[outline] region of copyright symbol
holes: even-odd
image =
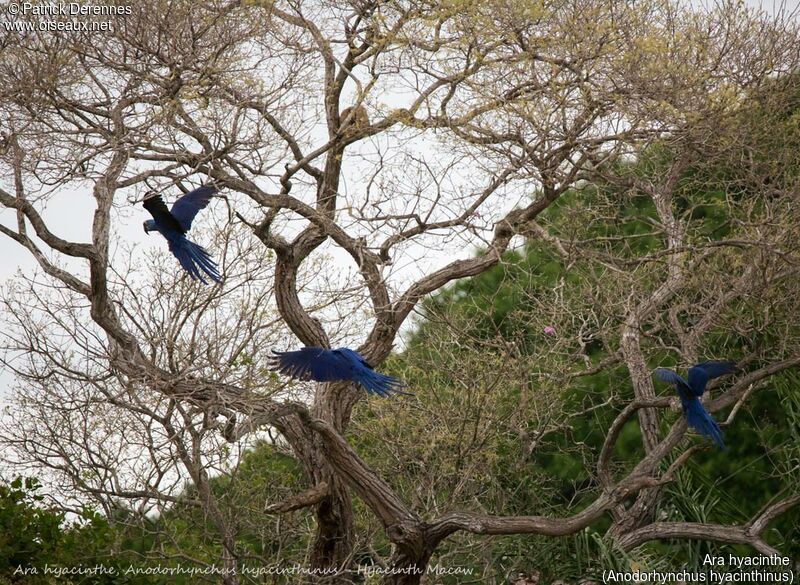
[[[18,4],[12,4],[14,3],[7,5],[7,12],[12,15],[18,15],[20,10],[20,8]]]

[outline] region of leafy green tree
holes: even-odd
[[[37,479],[18,477],[9,483],[0,485],[0,583],[28,585],[38,585],[90,583],[100,585],[126,584],[145,585],[169,582],[144,575],[133,575],[126,573],[130,563],[135,563],[138,559],[129,546],[117,548],[122,536],[106,518],[86,508],[79,518],[68,520],[63,512],[45,505],[45,498],[41,493],[42,486]]]

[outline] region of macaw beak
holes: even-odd
[[[145,233],[149,235],[149,231],[151,231],[148,229],[147,222],[143,222],[143,228]]]

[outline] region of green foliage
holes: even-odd
[[[140,517],[120,507],[110,521],[87,508],[76,520],[68,522],[64,513],[45,507],[38,480],[18,478],[8,485],[0,485],[0,583],[49,584],[57,583],[128,584],[132,585],[191,584],[198,582],[198,576],[190,572],[219,564],[220,538],[208,515],[192,503],[199,496],[193,484],[187,486],[178,502],[155,518]],[[210,479],[210,489],[237,532],[237,552],[242,562],[251,566],[290,565],[304,557],[310,533],[305,512],[277,516],[264,514],[264,504],[280,500],[300,490],[298,463],[267,444],[261,443],[245,453],[232,473]],[[76,575],[58,574],[59,570],[73,570]]]
[[[119,534],[109,522],[98,514],[87,509],[83,510],[80,517],[68,523],[63,512],[46,507],[40,484],[35,478],[16,477],[10,484],[0,485],[0,583],[18,583],[28,585],[70,584],[74,583],[146,585],[157,582],[148,576],[132,576],[124,574],[133,558],[127,548],[115,549]]]
[[[43,509],[36,506],[43,498],[35,492],[40,487],[37,481],[31,478],[22,479],[18,477],[9,484],[0,486],[0,566],[4,567],[4,577],[10,577],[12,567],[36,565],[54,561],[62,543],[61,526],[63,515]]]

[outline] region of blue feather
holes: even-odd
[[[687,424],[701,435],[710,439],[721,448],[725,449],[721,431],[718,425],[705,409],[699,399],[704,392],[709,380],[736,371],[735,362],[725,361],[710,361],[699,363],[688,369],[688,382],[675,372],[665,368],[657,368],[654,373],[658,379],[672,385],[676,390],[680,398]]]
[[[735,362],[727,361],[710,361],[698,364],[688,369],[688,383],[692,390],[694,396],[701,396],[704,392],[708,381],[726,374],[734,372],[736,368]]]
[[[178,199],[173,205],[171,209],[171,214],[178,222],[186,233],[189,231],[193,220],[199,211],[205,208],[208,204],[213,196],[217,191],[216,187],[209,185],[205,185],[187,193]]]
[[[694,398],[687,400],[681,400],[685,417],[689,426],[695,430],[701,435],[712,440],[719,448],[726,449],[720,428],[703,406],[699,399]]]
[[[684,391],[688,393],[690,390],[688,383],[682,377],[672,370],[664,368],[657,368],[654,373],[658,379],[662,381],[670,384],[680,391]]]
[[[216,282],[222,281],[217,267],[211,259],[207,252],[200,246],[180,235],[168,238],[169,249],[177,259],[186,272],[194,279],[200,280],[203,284],[208,284],[200,272],[200,269],[209,277]]]
[[[370,365],[356,352],[347,348],[331,350],[317,347],[305,347],[299,350],[284,352],[273,352],[270,365],[271,369],[295,379],[324,382],[348,380],[359,384],[369,393],[386,397],[394,393],[409,394],[401,390],[407,386],[400,380],[374,371]]]
[[[207,206],[212,196],[218,190],[211,186],[203,186],[188,193],[177,200],[170,212],[167,208],[160,195],[149,197],[142,204],[152,214],[153,220],[144,221],[145,232],[156,230],[168,241],[169,249],[189,276],[207,285],[203,273],[216,282],[221,282],[219,269],[206,250],[185,237],[186,232],[190,229],[193,219],[199,211]]]

